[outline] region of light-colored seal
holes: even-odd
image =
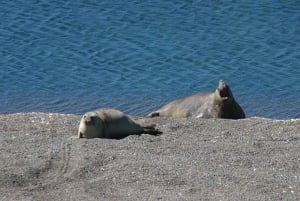
[[[224,80],[220,80],[217,89],[212,93],[201,93],[190,96],[173,101],[167,104],[158,110],[151,113],[146,117],[150,117],[160,116],[167,117],[181,117],[185,118],[189,117],[194,118],[215,118],[236,119],[240,119],[245,118],[245,114],[241,107],[235,100],[229,87]]]
[[[78,131],[78,138],[86,137],[87,138],[107,138],[120,139],[133,134],[139,134],[146,133],[154,135],[162,133],[155,129],[155,124],[148,125],[144,125],[144,126],[140,124],[130,117],[126,115],[120,111],[113,109],[100,109],[94,111],[88,112],[83,115],[81,119]]]

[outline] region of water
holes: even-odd
[[[1,20],[0,25],[0,113],[31,112],[52,112],[81,114],[90,110],[102,107],[112,107],[134,115],[143,115],[174,99],[199,92],[214,91],[220,78],[229,83],[236,99],[243,108],[248,117],[257,116],[278,119],[300,118],[300,1],[195,1],[191,0],[181,1],[167,1],[163,0],[149,1],[73,1],[20,0],[18,1],[2,1],[0,9]]]

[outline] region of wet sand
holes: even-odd
[[[0,200],[153,200],[298,200],[300,196],[300,120],[287,120],[283,121],[254,118],[241,120],[205,119],[169,119],[161,118],[147,119],[144,121],[156,123],[158,128],[164,133],[159,136],[152,136],[147,134],[137,135],[132,135],[120,140],[108,139],[75,139],[71,137],[76,135],[80,117],[75,115],[35,113],[0,115]]]

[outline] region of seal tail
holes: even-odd
[[[157,136],[162,134],[162,132],[155,128],[156,124],[151,124],[147,125],[143,125],[142,127],[144,132],[148,134]]]

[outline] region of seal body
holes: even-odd
[[[141,125],[137,122],[131,118],[120,111],[112,109],[100,109],[94,111],[88,112],[83,115],[80,122],[78,132],[78,138],[86,137],[87,138],[109,138],[120,139],[132,134],[139,134],[144,133],[155,134],[160,133],[155,129],[155,125],[151,125],[145,126]]]
[[[238,119],[245,118],[245,114],[241,107],[235,100],[229,87],[224,80],[220,80],[217,89],[212,93],[201,93],[190,96],[173,101],[167,104],[158,110],[151,113],[146,116],[151,117],[159,116],[168,117],[180,117],[185,118],[189,117],[194,118],[217,118],[234,119]]]

